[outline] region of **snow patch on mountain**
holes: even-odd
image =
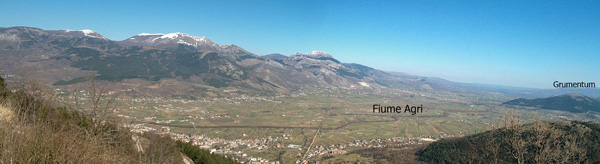
[[[163,35],[160,37],[159,38],[163,39],[167,39],[167,38],[171,39],[175,39],[176,38],[181,34],[183,34],[178,32],[176,33],[171,33]]]
[[[79,32],[82,32],[85,36],[90,37],[103,39],[108,40],[108,39],[96,32],[92,30],[86,29],[82,30],[77,31]],[[67,32],[74,32],[71,30],[64,30]]]
[[[119,43],[129,46],[146,46],[158,48],[178,48],[178,45],[185,45],[196,48],[196,49],[217,52],[227,54],[252,54],[245,50],[235,45],[231,44],[223,45],[217,44],[212,41],[208,38],[203,36],[197,36],[183,33],[179,32],[171,33],[164,34],[158,33],[154,34],[150,33],[142,33],[131,37]]]
[[[81,30],[79,31],[83,32],[86,36],[96,34],[96,32],[88,29],[83,29],[85,30]]]
[[[161,35],[165,35],[161,33],[150,34],[152,33],[142,33],[137,35],[138,36],[148,36]]]
[[[176,33],[160,34],[146,35],[143,36],[151,36],[147,42],[156,43],[163,43],[174,42],[180,44],[184,44],[196,47],[203,45],[215,46],[219,46],[213,42],[206,37],[201,37],[187,34],[178,32]]]
[[[325,52],[321,51],[311,51],[311,52],[307,54],[297,53],[291,55],[290,57],[293,58],[305,57],[314,58],[334,58],[331,55]]]
[[[315,57],[319,58],[317,57],[321,57],[334,58],[331,55],[323,51],[311,51],[310,54],[307,55]]]

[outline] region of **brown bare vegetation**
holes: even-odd
[[[2,82],[0,88],[0,111],[2,118],[2,125],[0,125],[0,163],[183,163],[181,154],[173,141],[168,138],[150,135],[144,135],[148,139],[146,150],[142,152],[135,149],[131,134],[128,129],[117,126],[117,120],[110,118],[114,98],[106,98],[103,90],[90,89],[92,113],[82,113],[71,110],[65,107],[57,107],[49,93],[45,91],[43,86],[31,81],[20,81],[17,86],[18,91],[10,92]],[[93,84],[91,88],[97,88]]]
[[[522,124],[523,120],[520,116],[513,111],[508,111],[500,121],[494,121],[494,126],[501,125],[504,127],[482,133],[460,138],[452,139],[444,139],[431,144],[425,149],[418,153],[419,159],[431,163],[540,163],[595,163],[600,162],[600,124],[591,122],[559,121],[548,122],[540,121],[536,116],[528,124]]]

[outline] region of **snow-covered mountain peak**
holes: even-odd
[[[172,48],[176,47],[180,44],[182,44],[194,47],[200,49],[215,51],[221,51],[221,49],[235,48],[235,46],[227,45],[220,45],[215,43],[208,38],[203,36],[202,37],[188,34],[179,32],[169,33],[165,34],[159,33],[142,33],[129,38],[121,42],[121,43],[126,45],[147,46],[162,48],[166,48],[168,47]]]
[[[291,55],[290,57],[301,57],[318,58],[334,58],[331,55],[325,52],[321,51],[311,51],[311,52],[307,54],[297,53]]]
[[[109,39],[96,32],[92,30],[86,29],[82,30],[76,30],[78,31],[72,30],[64,30],[64,32],[69,33],[78,33],[80,34],[75,34],[75,36],[83,34],[83,36],[97,38],[108,40]]]
[[[142,33],[135,36],[149,36],[160,35],[161,36],[165,34],[160,33],[150,34],[152,33]]]
[[[118,43],[128,46],[145,46],[159,48],[180,48],[180,45],[186,45],[198,50],[203,50],[223,53],[230,54],[250,54],[250,53],[237,46],[232,44],[224,45],[220,45],[215,43],[208,38],[203,36],[197,36],[179,32],[169,33],[165,34],[159,33],[151,34],[153,33],[142,33],[129,38]]]
[[[83,29],[85,30],[79,30],[82,32],[86,35],[90,35],[96,33],[95,31],[87,29]]]
[[[192,41],[201,42],[213,42],[208,39],[208,38],[203,36],[203,37],[196,36],[188,34],[177,32],[175,33],[170,33],[163,35],[158,38],[163,39],[184,39],[188,38],[194,40]]]
[[[150,42],[163,43],[173,43],[184,44],[196,47],[206,45],[212,46],[216,46],[216,44],[214,43],[206,37],[201,37],[183,33],[178,32],[176,33],[170,33],[162,35],[156,35],[156,37],[152,38],[151,38]]]
[[[323,57],[334,58],[331,55],[323,51],[311,51],[309,55],[315,57]]]

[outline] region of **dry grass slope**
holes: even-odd
[[[38,87],[26,86],[13,93],[7,90],[0,76],[0,163],[183,163],[181,150],[170,138],[149,134],[142,135],[147,141],[144,151],[137,151],[131,133],[128,129],[117,126],[117,120],[111,120],[105,117],[100,121],[100,117],[94,117],[62,107],[58,107],[50,100],[44,97],[43,91]]]

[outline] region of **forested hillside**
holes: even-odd
[[[600,162],[600,124],[591,122],[564,121],[548,122],[534,121],[533,123],[522,125],[516,125],[490,131],[460,138],[448,139],[444,139],[433,143],[417,154],[420,160],[430,163],[596,163]]]

